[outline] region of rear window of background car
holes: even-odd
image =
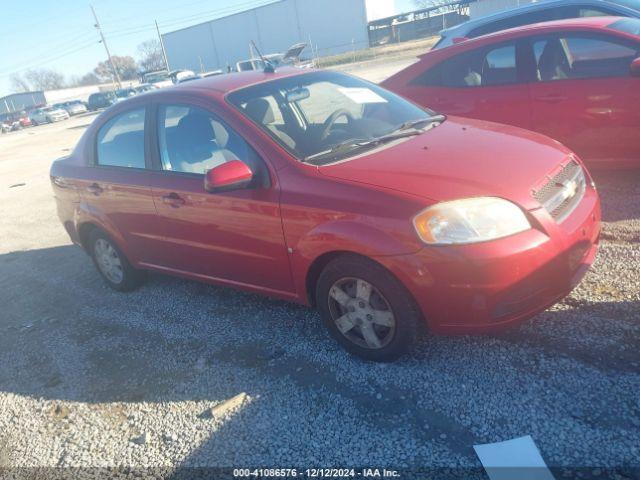
[[[111,119],[99,130],[97,137],[97,164],[104,166],[113,166],[135,168],[145,168],[144,141],[145,109],[141,108],[122,113]]]

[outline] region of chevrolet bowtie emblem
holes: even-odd
[[[562,187],[562,194],[565,199],[573,197],[576,193],[578,188],[578,183],[574,180],[568,180],[564,182],[557,182],[555,186]]]

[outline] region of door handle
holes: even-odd
[[[175,208],[177,208],[185,204],[185,200],[176,193],[174,192],[173,192],[169,194],[162,196],[162,199],[163,203],[167,204]]]
[[[559,103],[568,99],[568,97],[561,95],[557,95],[551,94],[549,95],[536,97],[536,100],[541,101],[547,103]]]
[[[91,193],[97,196],[101,194],[104,191],[102,187],[96,183],[93,183],[87,187],[87,190]]]

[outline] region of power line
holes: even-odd
[[[94,46],[97,44],[93,42],[82,46],[72,50],[59,55],[41,60],[36,63],[30,65],[24,66],[19,69],[7,72],[0,73],[0,77],[7,77],[11,75],[28,69],[34,67],[42,65],[65,57]]]
[[[95,21],[95,27],[98,31],[101,38],[101,42],[104,46],[107,54],[108,60],[112,68],[114,76],[114,81],[118,83],[118,88],[121,88],[121,82],[120,77],[113,61],[109,50],[97,16],[93,5],[89,5],[93,14]]]
[[[84,33],[58,44],[52,44],[48,45],[47,49],[54,52],[65,51],[71,48],[75,48],[80,43],[84,44],[94,35],[90,33]],[[18,70],[25,69],[21,65],[41,62],[43,57],[39,56],[23,61],[19,64],[7,65],[5,70]],[[44,57],[46,60],[47,56]]]
[[[158,22],[160,26],[165,27],[172,26],[192,21],[204,16],[224,16],[268,5],[275,2],[275,0],[251,0],[251,1],[240,3],[232,6],[211,10],[204,11],[173,19],[169,21],[162,21]],[[116,29],[108,31],[109,36],[115,38],[135,34],[154,29],[154,25],[139,25]],[[202,19],[203,23],[208,19]]]

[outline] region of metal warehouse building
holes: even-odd
[[[0,98],[0,115],[2,115],[21,111],[31,107],[47,104],[43,91],[32,91],[34,92],[16,93]]]
[[[470,17],[473,19],[508,9],[526,5],[537,2],[535,0],[478,0],[469,4],[470,12]]]
[[[365,0],[281,0],[264,6],[164,34],[163,39],[169,63],[171,69],[189,69],[194,71],[224,69],[228,66],[235,66],[236,62],[250,58],[249,43],[253,40],[263,54],[283,52],[293,44],[301,42],[311,43],[321,56],[343,53],[368,47],[368,33]],[[306,56],[312,56],[309,50]]]

